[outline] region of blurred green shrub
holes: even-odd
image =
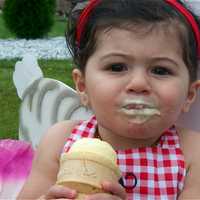
[[[54,22],[54,16],[56,4],[56,0],[5,0],[4,6],[3,9],[3,17],[7,28],[19,38],[33,39],[37,38],[41,38],[45,36],[50,30]]]

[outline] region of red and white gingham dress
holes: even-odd
[[[157,146],[151,147],[146,147],[123,150],[117,150],[118,160],[118,164],[121,170],[123,176],[122,178],[124,186],[128,195],[128,200],[159,200],[157,199],[166,200],[173,200],[177,199],[178,195],[181,191],[183,189],[186,172],[184,157],[180,147],[179,139],[175,127],[164,132],[160,138]],[[93,115],[88,121],[83,121],[72,130],[71,136],[67,140],[63,150],[65,152],[67,152],[75,141],[83,137],[94,137],[96,131],[97,123],[96,119]]]

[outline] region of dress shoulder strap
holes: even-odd
[[[97,124],[96,117],[94,116],[92,116],[89,120],[85,121],[80,121],[73,129],[69,137],[68,137],[63,149],[63,152],[67,152],[70,148],[73,143],[79,139],[84,138],[82,137],[87,137],[91,138],[94,137],[95,131],[96,133],[96,128]]]
[[[180,148],[180,140],[179,135],[175,127],[176,126],[174,126],[170,128],[163,133],[159,141],[158,146],[158,147],[162,147],[163,149]]]

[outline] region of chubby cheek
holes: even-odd
[[[109,93],[105,91],[104,87],[100,85],[91,85],[88,89],[87,93],[88,95],[90,107],[96,112],[100,109],[104,110],[108,105],[109,104],[111,103],[109,95],[108,95]]]
[[[170,94],[172,95],[167,95],[163,94],[160,106],[161,112],[161,116],[173,122],[176,121],[181,113],[186,100],[186,95],[184,91],[180,90],[179,91],[175,90],[171,90]]]
[[[99,91],[94,91],[93,95],[89,97],[90,101],[91,108],[96,112],[101,113],[107,113],[107,114],[109,113],[107,112],[112,113],[115,106],[115,98],[111,98],[109,94],[108,96],[109,93],[102,92],[101,94],[101,91],[97,92]]]
[[[113,87],[111,83],[108,84],[107,81],[96,79],[95,81],[91,81],[91,79],[87,85],[87,93],[89,98],[90,104],[93,109],[98,108],[100,108],[104,110],[104,108],[111,108],[115,103],[117,98],[118,98],[119,93],[118,89],[116,92],[116,87]]]

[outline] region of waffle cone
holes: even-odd
[[[65,186],[74,189],[79,193],[77,199],[83,199],[83,197],[89,194],[100,193],[104,192],[101,186],[102,181],[118,182],[119,178],[121,177],[121,173],[119,168],[117,164],[117,156],[113,148],[107,143],[98,139],[93,138],[82,138],[74,143],[68,152],[62,154],[60,160],[60,169],[57,176],[57,184]]]
[[[87,195],[83,193],[78,193],[78,195],[75,200],[84,200]]]
[[[105,180],[110,181],[118,181],[119,178],[112,168],[110,168],[105,165],[99,163],[92,160],[80,159],[70,159],[63,162],[63,163],[57,177],[57,184],[63,185],[74,189],[79,193],[89,194],[103,192],[100,183]]]

